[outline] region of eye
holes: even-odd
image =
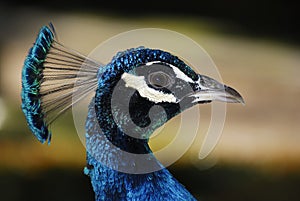
[[[149,83],[153,86],[157,88],[163,88],[168,86],[172,84],[172,80],[170,76],[167,74],[163,72],[154,72],[150,74],[149,73],[148,79]]]

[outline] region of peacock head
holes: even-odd
[[[218,101],[244,103],[241,95],[233,89],[207,76],[198,74],[180,58],[166,51],[141,47],[119,52],[108,64],[104,65],[64,46],[56,40],[54,28],[51,24],[41,28],[36,40],[25,61],[22,73],[22,108],[30,128],[39,141],[44,142],[51,139],[51,132],[48,127],[62,114],[87,95],[96,91],[93,106],[98,124],[110,140],[119,145],[124,139],[131,146],[124,146],[124,149],[135,149],[135,144],[141,144],[142,148],[153,131],[181,112],[197,104]],[[141,153],[148,152],[142,149]]]
[[[243,98],[237,91],[205,75],[198,74],[182,60],[177,57],[165,51],[140,47],[122,52],[118,53],[106,67],[103,73],[103,69],[98,74],[98,87],[96,91],[95,102],[95,107],[97,119],[99,124],[103,130],[110,130],[115,126],[126,134],[136,138],[148,139],[155,129],[161,126],[173,117],[185,110],[197,104],[208,103],[212,101],[218,101],[236,103],[244,103]]]

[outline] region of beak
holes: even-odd
[[[218,101],[232,103],[240,103],[244,105],[245,103],[241,95],[234,89],[230,87],[220,83],[217,81],[209,77],[203,75],[199,75],[199,79],[198,80],[195,84],[195,91],[196,92],[189,96],[193,98],[193,103],[198,103],[214,101]]]

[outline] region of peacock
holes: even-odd
[[[175,179],[172,175],[155,157],[148,144],[149,138],[155,130],[183,111],[198,104],[208,103],[212,101],[218,101],[234,103],[244,103],[243,98],[236,90],[204,75],[198,74],[179,57],[163,50],[143,47],[137,47],[118,52],[109,63],[104,65],[73,50],[66,47],[57,40],[55,28],[51,23],[41,28],[36,39],[25,60],[22,72],[22,109],[25,115],[28,126],[37,139],[42,143],[51,141],[51,135],[50,126],[58,117],[89,94],[93,93],[93,97],[88,107],[88,113],[86,121],[86,152],[87,164],[83,172],[90,178],[96,201],[125,200],[186,200],[196,200],[186,188]],[[155,107],[161,108],[154,112],[150,111]]]

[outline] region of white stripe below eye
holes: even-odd
[[[148,86],[145,80],[144,76],[136,76],[128,73],[124,73],[121,78],[123,79],[126,85],[124,86],[129,87],[130,87],[137,90],[142,97],[146,98],[151,101],[157,103],[163,102],[176,103],[177,101],[176,97],[172,94],[168,94],[158,90],[152,88]]]

